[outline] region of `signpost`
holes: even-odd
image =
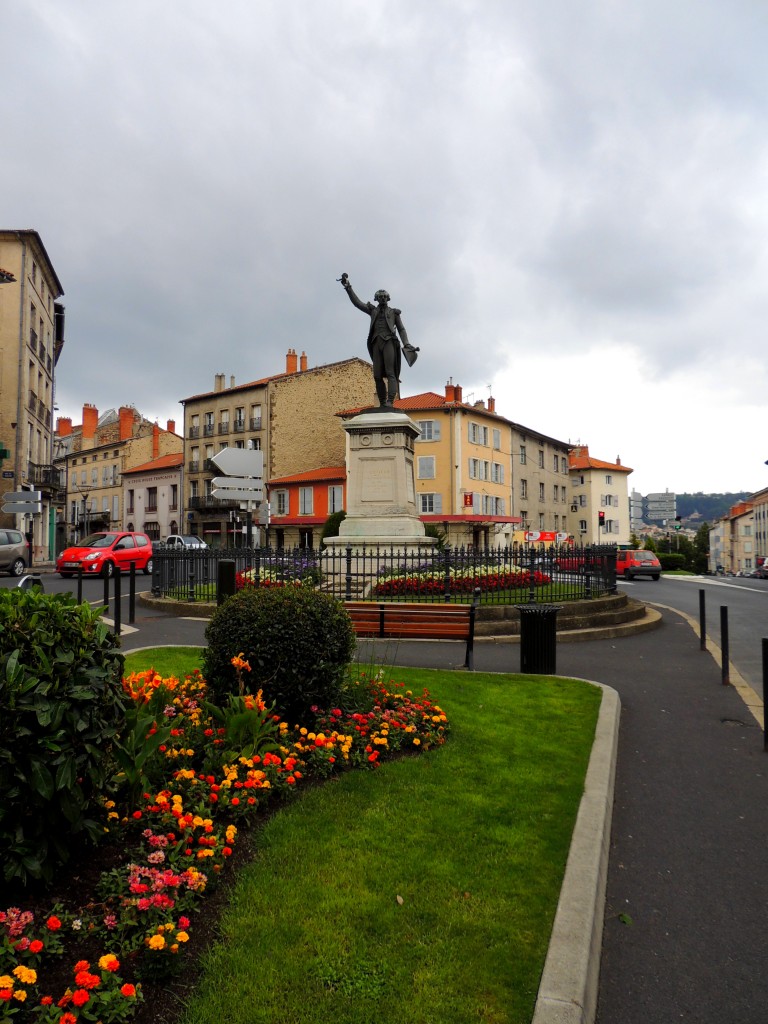
[[[247,546],[252,548],[252,517],[253,509],[258,507],[263,498],[263,451],[228,447],[223,449],[211,458],[213,465],[226,476],[213,478],[211,495],[216,498],[240,502],[246,513]]]
[[[18,492],[6,492],[3,496],[2,512],[8,514],[40,514],[42,511],[42,491],[27,490]]]

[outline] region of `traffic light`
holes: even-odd
[[[676,516],[675,518],[674,529],[676,530],[680,530],[681,528],[681,516]]]
[[[0,466],[1,468],[4,460],[10,458],[11,454],[9,450],[5,446],[3,442],[0,442]]]
[[[598,513],[598,524],[599,528],[603,528],[605,525],[605,512],[601,510]]]

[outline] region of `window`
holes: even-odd
[[[313,494],[314,492],[312,487],[301,487],[299,490],[299,513],[302,515],[309,515],[313,513]]]
[[[526,479],[521,479],[520,483],[521,485],[521,495],[520,493],[521,498],[526,499],[528,496],[528,485]]]
[[[418,425],[421,430],[420,441],[436,441],[440,439],[440,422],[433,420],[419,420]]]
[[[539,500],[544,502],[545,498],[545,483],[539,483]]]
[[[169,508],[172,510],[176,510],[178,507],[178,484],[172,484],[170,488],[170,499]]]
[[[433,514],[442,512],[442,495],[437,493],[423,493],[419,495],[420,503],[420,513]]]
[[[524,529],[528,529],[529,524],[528,511],[523,509],[520,512],[521,524]]]
[[[538,518],[538,530],[545,530],[545,513],[539,513]]]
[[[496,463],[495,462],[491,464],[491,478],[494,483],[504,484],[504,468],[502,464]]]
[[[236,432],[245,430],[245,407],[238,407],[235,409],[234,424],[234,429]]]
[[[262,446],[262,441],[261,437],[256,437],[251,439],[251,450],[261,450]]]
[[[544,468],[544,451],[539,449],[538,454],[538,462],[539,468]]]
[[[288,515],[289,509],[289,495],[287,490],[280,490],[275,492],[271,497],[271,501],[274,502],[275,514],[279,516],[283,516]]]
[[[112,499],[112,513],[111,518],[113,523],[117,523],[119,519],[119,499],[117,495],[114,495]]]
[[[129,489],[127,493],[127,513],[133,514],[135,509],[134,506],[134,489]]]
[[[520,463],[525,465],[527,460],[526,451],[526,446],[521,444],[520,451]]]
[[[583,519],[579,521],[579,527],[580,533],[587,533],[587,520]]]
[[[419,456],[417,460],[417,471],[419,479],[435,479],[435,456]]]
[[[612,485],[612,475],[608,474],[605,477],[605,481],[606,485]]]
[[[214,429],[214,416],[213,412],[205,412],[204,417],[203,432],[204,436],[212,436]]]
[[[555,514],[554,519],[554,527],[555,531],[558,531],[559,529],[560,518],[558,514]]]
[[[469,422],[469,442],[487,446],[488,444],[488,428],[480,424],[473,422]]]
[[[557,503],[559,499],[559,489],[558,485],[554,485],[553,488],[553,503]]]
[[[190,481],[190,498],[195,499],[199,497],[199,481],[195,479]]]
[[[252,404],[250,414],[250,430],[260,430],[262,425],[261,412],[261,404]]]
[[[98,469],[93,467],[91,477],[91,482],[94,487],[98,484]]]
[[[469,477],[473,479],[485,480],[490,478],[490,462],[479,459],[469,458]]]
[[[483,495],[483,514],[488,515],[496,516],[504,514],[504,499],[489,495]]]
[[[157,511],[157,487],[149,487],[147,490],[147,502],[146,511]]]
[[[343,507],[343,487],[340,485],[330,485],[328,488],[328,512],[331,513],[342,511]]]
[[[501,450],[501,430],[497,428],[492,429],[493,448],[496,450]]]
[[[568,471],[568,463],[566,457],[561,457],[561,472],[565,475]]]
[[[553,472],[558,474],[559,464],[559,457],[555,454],[553,457]]]
[[[567,490],[565,486],[561,486],[561,499],[562,503],[565,503],[567,499]]]

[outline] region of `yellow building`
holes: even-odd
[[[551,534],[550,540],[565,540],[569,530],[569,487],[568,444],[510,420],[496,412],[495,400],[464,402],[462,387],[448,382],[443,395],[428,392],[396,400],[395,407],[408,414],[421,430],[416,446],[414,465],[417,503],[421,521],[442,531],[451,545],[496,548],[526,539],[526,533]],[[350,417],[360,410],[347,410],[342,415]]]
[[[578,543],[600,543],[628,545],[631,537],[628,477],[634,470],[621,464],[620,458],[613,463],[591,457],[587,444],[571,447],[569,460],[571,480],[570,493],[572,530]]]
[[[61,497],[58,475],[53,467],[52,438],[55,368],[64,344],[64,307],[57,301],[63,294],[63,289],[38,233],[33,230],[0,230],[0,345],[0,448],[9,453],[1,462],[0,495],[25,489],[38,490],[42,493],[42,513],[25,520],[18,516],[0,514],[0,526],[11,526],[32,534],[33,562],[52,558],[54,547],[55,508]]]

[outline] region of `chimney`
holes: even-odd
[[[300,371],[304,373],[307,369],[307,357],[305,352],[302,351],[300,359]]]
[[[235,376],[231,374],[230,379],[230,389],[233,389],[235,386]]]
[[[617,454],[616,460],[616,464],[617,466],[621,466],[621,460],[619,456]]]
[[[119,436],[121,441],[127,440],[131,438],[133,433],[134,413],[132,408],[128,407],[120,407],[119,414]]]
[[[456,384],[455,389],[455,401],[459,403],[463,402],[462,393],[462,387]]]
[[[159,426],[156,422],[153,427],[152,450],[152,460],[159,458],[159,440],[160,430]]]
[[[68,417],[57,417],[56,428],[55,433],[60,437],[66,437],[72,435],[72,420]]]
[[[493,413],[495,410],[495,398],[490,396],[489,395],[488,402],[488,411]]]
[[[445,386],[445,396],[446,402],[451,402],[455,401],[455,388],[453,384],[448,381]]]
[[[175,420],[169,419],[167,421],[167,432],[176,434],[176,427]]]
[[[286,360],[286,374],[297,373],[297,365],[298,363],[296,351],[294,349],[290,348],[287,353]]]
[[[214,392],[218,393],[224,390],[225,382],[225,374],[221,373],[215,374],[214,388]]]
[[[82,420],[82,437],[85,439],[93,439],[95,435],[95,431],[98,423],[98,411],[95,406],[86,403],[83,407]]]

